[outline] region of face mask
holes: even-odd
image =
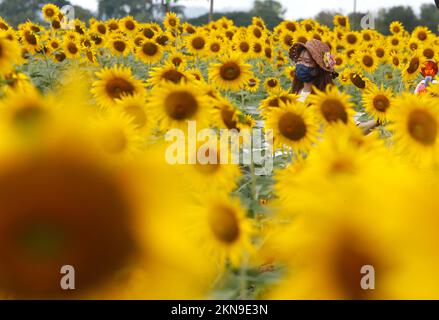
[[[295,73],[298,80],[305,83],[313,82],[313,81],[316,77],[318,74],[318,69],[316,68],[309,67],[301,64],[297,64],[296,67]]]

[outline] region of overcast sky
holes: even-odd
[[[354,0],[279,0],[288,10],[286,16],[287,19],[293,19],[313,17],[322,10],[327,9],[340,11],[346,13],[353,11],[353,6]],[[424,3],[430,3],[434,4],[434,0],[357,0],[357,10],[362,12],[367,11],[373,11],[383,7],[389,7],[397,5],[402,5],[411,6],[418,12],[420,5]],[[251,7],[253,0],[215,0],[215,9],[233,11],[231,10],[247,9]],[[194,6],[208,8],[208,0],[179,0],[179,3],[187,7]],[[97,8],[97,0],[71,0],[72,4],[77,4],[95,11]]]

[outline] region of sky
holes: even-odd
[[[285,18],[288,19],[308,18],[314,16],[319,12],[323,10],[334,10],[346,13],[353,11],[353,6],[354,0],[279,0],[287,10]],[[386,7],[390,7],[398,5],[412,6],[415,10],[415,12],[419,12],[420,5],[424,3],[430,3],[434,4],[434,0],[357,0],[357,11],[363,12],[370,11],[375,11],[379,8]],[[253,0],[215,0],[215,10],[221,11],[224,10],[230,11],[242,9],[248,9],[252,6]],[[178,3],[188,7],[192,6],[208,8],[208,0],[179,0]],[[97,6],[97,0],[71,0],[72,4],[77,4],[90,9],[96,12]]]

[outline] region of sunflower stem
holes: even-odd
[[[240,272],[240,290],[239,299],[244,300],[248,299],[247,284],[247,275],[248,261],[248,257],[246,252],[245,251],[242,257]]]

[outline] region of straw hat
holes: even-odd
[[[334,58],[331,54],[328,45],[316,39],[312,39],[305,43],[297,42],[290,48],[289,53],[290,58],[296,63],[302,51],[305,49],[310,53],[314,61],[323,69],[330,72],[334,72],[334,67],[335,63]]]

